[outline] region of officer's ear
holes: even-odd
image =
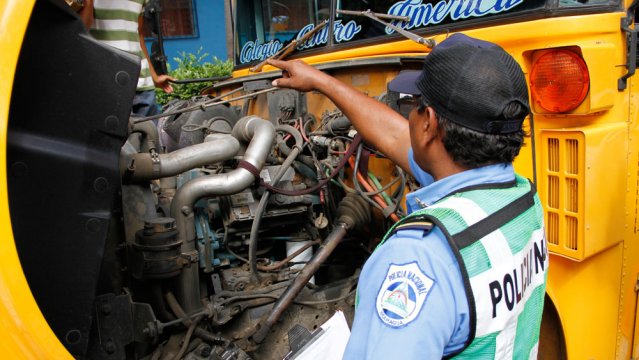
[[[427,106],[421,114],[422,118],[422,131],[429,137],[439,136],[439,126],[436,113],[434,107]]]

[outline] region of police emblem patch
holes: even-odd
[[[376,305],[376,311],[381,321],[392,327],[402,327],[413,321],[417,317],[432,286],[434,281],[424,274],[415,261],[410,263],[399,265],[391,264],[384,281],[377,296]]]

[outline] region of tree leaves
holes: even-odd
[[[173,58],[177,65],[176,69],[172,70],[169,63],[169,75],[179,80],[184,80],[202,78],[209,78],[230,75],[233,67],[232,60],[223,61],[214,56],[212,58],[212,62],[205,61],[209,54],[204,52],[201,46],[196,53],[191,53],[181,52],[179,57]],[[160,89],[156,89],[156,96],[158,104],[163,105],[174,99],[182,99],[187,100],[200,94],[201,90],[211,85],[211,82],[197,82],[199,83],[177,84],[173,84],[174,91],[170,94],[166,94]]]

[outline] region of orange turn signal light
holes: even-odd
[[[530,84],[532,95],[532,100],[542,108],[547,111],[553,113],[562,113],[571,111],[578,107],[586,98],[589,88],[589,73],[585,62],[580,55],[572,51],[561,49],[555,49],[547,52],[540,56],[534,63],[531,71],[530,80]]]

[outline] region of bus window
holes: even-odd
[[[282,47],[302,33],[311,30],[315,25],[329,17],[330,13],[330,0],[307,0],[303,1],[295,0],[239,0],[235,22],[236,26],[236,64],[245,64],[263,60],[279,51]],[[313,47],[324,46],[326,42],[317,42]]]
[[[331,12],[331,0],[237,0],[235,47],[235,64],[241,66],[261,61],[274,54],[289,42],[312,30],[320,22],[333,16],[332,29],[325,27],[304,44],[298,46],[296,50],[303,50],[337,46],[344,44],[364,46],[373,42],[393,41],[386,35],[397,35],[393,29],[364,16],[342,14],[334,10],[363,11],[369,10],[374,13],[409,17],[409,21],[395,20],[389,21],[394,25],[423,35],[427,30],[431,33],[440,33],[462,30],[468,27],[475,27],[489,21],[509,22],[509,18],[520,22],[528,16],[532,17],[559,8],[594,8],[603,9],[618,4],[618,1],[602,0],[522,0],[504,1],[402,0],[369,0],[365,2],[358,0],[338,0],[333,3],[335,7]],[[334,35],[329,39],[330,29]]]
[[[610,5],[610,1],[608,0],[560,0],[559,3],[559,7],[573,7],[580,6],[601,5]]]

